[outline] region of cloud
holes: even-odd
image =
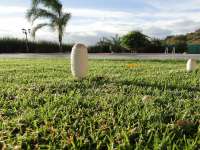
[[[115,33],[108,32],[102,31],[96,31],[93,33],[87,33],[83,34],[82,32],[77,33],[79,32],[73,33],[65,33],[66,35],[65,34],[64,38],[65,36],[64,41],[67,41],[69,43],[76,43],[78,42],[83,43],[89,45],[93,45],[97,42],[103,37],[110,37],[115,35]]]
[[[103,18],[101,19],[108,18],[117,18],[128,17],[132,16],[132,13],[128,12],[120,11],[116,11],[100,10],[96,9],[80,8],[68,8],[70,9],[65,9],[66,12],[71,12],[72,14],[72,16],[78,17],[82,17],[97,18]]]
[[[172,30],[160,28],[158,27],[153,27],[153,26],[148,28],[144,30],[143,31],[143,32],[151,37],[156,38],[165,38],[167,34],[168,35],[170,35],[174,32]]]
[[[89,44],[94,44],[97,40],[103,36],[112,36],[116,34],[122,35],[126,33],[131,30],[140,30],[152,37],[164,38],[168,35],[177,34],[181,34],[194,31],[200,27],[200,9],[197,8],[200,4],[200,1],[194,0],[177,0],[177,2],[170,0],[162,1],[164,0],[142,0],[143,3],[147,3],[145,7],[151,6],[151,9],[127,9],[117,10],[109,9],[79,8],[74,8],[76,7],[66,9],[66,11],[72,13],[72,18],[67,26],[65,35],[64,42],[83,42]],[[21,28],[30,28],[31,26],[24,17],[27,7],[19,6],[6,6],[0,5],[0,19],[2,20],[0,26],[0,36],[15,36],[21,38],[25,36],[21,33]],[[38,40],[42,39],[54,41],[57,41],[57,35],[49,30],[45,29],[38,32],[37,35]]]
[[[11,14],[22,13],[26,12],[27,8],[26,7],[18,6],[0,6],[0,14],[3,15],[1,14],[6,15]]]

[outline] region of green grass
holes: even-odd
[[[185,62],[181,61],[116,61],[90,60],[90,70],[87,78],[80,81],[73,79],[70,72],[70,60],[60,59],[0,59],[0,150],[3,146],[9,149],[17,148],[28,149],[107,149],[195,149],[200,148],[200,129],[199,125],[200,115],[200,71],[189,73],[185,73]],[[149,101],[143,102],[142,99],[146,94],[152,97]],[[139,64],[130,69],[126,64]]]

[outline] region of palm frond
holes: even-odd
[[[52,20],[54,20],[58,17],[56,15],[49,11],[41,8],[33,8],[29,10],[28,10],[27,14],[27,18],[31,21],[32,21],[32,23],[39,18],[48,18]]]
[[[32,0],[32,8],[36,8],[39,4],[43,5],[43,6],[48,8],[54,11],[55,13],[56,11],[58,15],[59,14],[61,9],[62,9],[62,5],[60,1],[58,0]]]
[[[53,20],[51,20],[52,24],[55,26],[59,33],[59,35],[63,35],[64,33],[63,34],[64,30],[64,29],[66,26],[71,17],[71,14],[69,13],[64,13],[62,16]]]
[[[69,13],[64,13],[61,18],[61,22],[62,26],[66,26],[67,24],[71,18],[71,14]]]
[[[52,27],[52,25],[48,23],[40,23],[42,24],[37,24],[34,28],[33,26],[32,32],[31,34],[33,35],[31,36],[35,38],[36,32],[40,29],[46,26],[48,26]]]
[[[35,9],[33,8],[29,9],[28,9],[26,13],[26,18],[29,20],[27,21],[31,21],[32,16],[35,14]]]
[[[42,0],[32,0],[32,8],[36,8],[37,7],[39,3],[41,3]]]

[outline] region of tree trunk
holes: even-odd
[[[62,35],[59,34],[59,44],[60,52],[63,52],[62,41]]]

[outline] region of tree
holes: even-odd
[[[165,41],[165,45],[169,47],[174,47],[176,48],[176,52],[181,53],[187,51],[188,47],[187,46],[187,36],[183,35],[179,35],[177,36],[171,36],[166,38]]]
[[[145,46],[145,51],[143,52],[148,53],[162,53],[163,52],[165,48],[162,40],[154,38],[153,38],[150,40],[150,44],[147,44],[146,48]]]
[[[121,44],[126,48],[131,51],[138,51],[143,48],[148,44],[151,42],[149,41],[147,36],[143,34],[139,31],[132,31],[130,32],[126,35],[123,36],[121,40]]]
[[[58,0],[32,0],[32,2],[31,9],[28,10],[26,15],[27,19],[33,23],[37,20],[40,19],[46,19],[49,21],[45,23],[40,23],[33,27],[32,32],[32,36],[35,37],[37,31],[42,28],[45,27],[49,27],[55,31],[59,32],[58,33],[58,36],[60,49],[62,52],[62,40],[64,33],[65,28],[67,24],[71,17],[71,15],[72,14],[63,12],[63,7],[60,1]]]
[[[110,47],[111,45],[109,40],[105,37],[101,38],[97,43],[97,47],[101,48],[100,49],[100,51],[105,52],[109,52],[110,51]]]
[[[121,45],[121,38],[117,33],[116,35],[109,38],[106,38],[107,43],[109,43],[110,47],[110,51],[113,52],[120,52],[124,49],[123,48]]]

